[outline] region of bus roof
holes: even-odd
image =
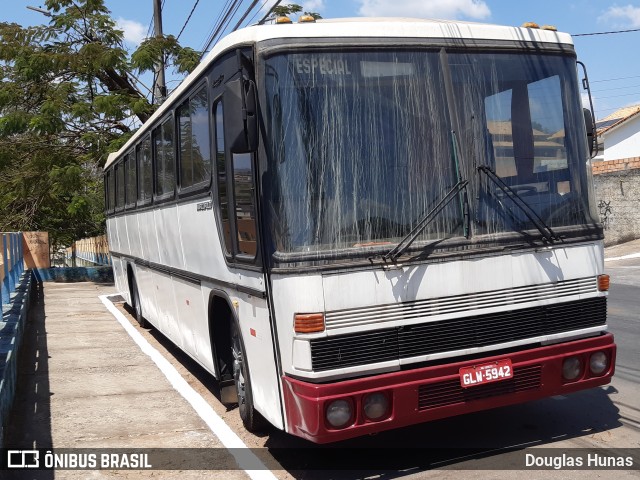
[[[355,18],[321,19],[315,22],[283,24],[257,25],[244,28],[231,33],[219,41],[193,72],[189,74],[145,124],[151,125],[172,107],[172,100],[178,97],[189,88],[221,53],[237,45],[248,45],[268,40],[278,39],[321,38],[425,38],[510,41],[516,44],[526,42],[574,45],[569,34],[545,29],[504,26],[470,22],[428,19],[353,17]],[[115,160],[132,147],[148,129],[140,128],[119,151],[109,154],[104,169],[108,168]]]

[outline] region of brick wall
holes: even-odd
[[[615,172],[627,170],[636,168],[640,168],[640,157],[633,157],[629,158],[603,161],[595,163],[592,165],[594,175],[605,173]]]
[[[605,229],[605,245],[611,245],[635,239],[640,237],[640,156],[625,159],[606,161],[593,164],[596,202],[601,221]]]

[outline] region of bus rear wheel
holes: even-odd
[[[231,328],[231,342],[233,374],[237,395],[238,407],[241,419],[246,429],[251,432],[256,432],[262,430],[267,427],[268,423],[260,413],[255,409],[253,399],[253,393],[248,370],[247,359],[243,342],[237,322],[233,321]]]
[[[141,304],[140,297],[135,276],[131,276],[132,287],[131,285],[133,299],[132,300],[134,310],[136,319],[139,324],[141,328],[147,328],[149,325],[142,315],[142,309]]]

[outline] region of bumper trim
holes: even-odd
[[[578,340],[511,353],[471,360],[390,373],[326,384],[314,384],[283,375],[282,380],[288,432],[317,443],[327,443],[452,416],[569,393],[610,383],[615,367],[616,346],[612,335],[607,333],[598,337]],[[518,379],[514,379],[514,388],[503,382],[463,389],[459,385],[459,368],[508,358],[512,361],[514,372],[531,372],[539,367],[539,380],[527,378],[523,388],[517,388]],[[570,382],[562,380],[562,360],[568,356],[581,356],[584,367],[588,366],[589,355],[596,351],[607,351],[610,360],[608,369],[602,375],[594,376],[585,367],[580,378]],[[334,429],[324,421],[327,402],[338,398],[347,398],[354,406],[353,424],[341,429]],[[362,399],[367,393],[385,391],[390,399],[390,414],[383,420],[374,423],[366,418],[362,411]],[[447,401],[431,404],[429,391],[441,391],[441,386],[451,389],[443,397]],[[486,392],[474,389],[484,388]]]

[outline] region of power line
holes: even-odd
[[[232,0],[227,0],[221,11],[213,24],[214,25],[207,36],[200,49],[201,52],[205,52],[207,47],[211,42],[215,32],[222,18],[224,13],[230,6]]]
[[[613,31],[600,32],[588,33],[572,34],[573,37],[586,36],[606,35],[611,34],[627,33],[632,32],[636,32],[640,31],[640,28],[635,28],[637,29],[632,29]]]
[[[236,31],[252,10],[258,2],[260,0],[253,0],[251,4],[247,9],[241,18],[237,23],[232,30],[232,31]]]
[[[595,80],[591,80],[590,83],[606,82],[611,81],[623,80],[636,78],[640,78],[640,74],[636,76],[622,77],[610,79]]]
[[[222,18],[218,25],[209,37],[203,50],[203,57],[205,53],[214,42],[221,32],[222,33],[234,14],[236,13],[239,7],[243,0],[233,0],[233,2]]]
[[[606,89],[594,90],[592,90],[592,93],[603,92],[607,92],[613,90],[618,90],[630,88],[636,88],[640,87],[640,84],[637,84],[633,85],[618,87],[614,87]]]
[[[255,18],[270,0],[265,0],[261,6],[255,12],[253,16],[249,19],[247,23],[248,25],[252,24],[252,23]]]
[[[640,96],[640,93],[638,92],[633,92],[631,93],[616,95],[600,97],[597,97],[598,100],[613,98],[617,98],[622,97],[636,95],[636,96]]]
[[[200,0],[196,0],[185,22],[175,40],[179,40],[180,37],[191,18]]]
[[[280,4],[282,0],[277,0],[268,11],[264,17],[258,22],[259,25],[263,24],[271,14],[276,7]]]

